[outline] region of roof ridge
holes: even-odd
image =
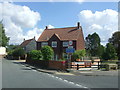
[[[57,28],[45,29],[46,30],[51,30],[58,29],[62,29],[73,28],[78,28],[76,27],[65,27],[61,28]]]
[[[58,34],[54,33],[54,35],[56,35],[60,40],[60,36]]]

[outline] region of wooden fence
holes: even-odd
[[[88,61],[81,61],[77,62],[72,62],[69,68],[68,64],[67,67],[68,68],[79,70],[81,68],[95,68],[99,70],[99,69],[106,68],[106,65],[110,64],[113,65],[111,64],[116,64],[118,69],[120,69],[120,61],[93,61],[95,62],[90,61],[86,62]]]

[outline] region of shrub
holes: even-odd
[[[42,58],[42,54],[40,50],[33,50],[28,53],[28,58],[34,60],[40,60]]]
[[[8,52],[8,56],[12,56],[14,51],[15,50],[12,50]]]
[[[16,48],[16,49],[12,51],[12,55],[15,57],[17,57],[25,55],[25,53],[24,49],[20,48]]]
[[[53,52],[54,53],[52,48],[49,46],[44,46],[43,48],[42,46],[41,53],[42,51],[43,60],[51,60],[53,56]]]
[[[73,53],[73,57],[75,60],[78,59],[82,59],[82,56],[83,58],[86,54],[86,51],[84,50],[78,50]]]

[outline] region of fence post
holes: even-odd
[[[77,70],[79,70],[79,65],[77,63]]]
[[[100,68],[100,62],[98,60],[98,71]]]

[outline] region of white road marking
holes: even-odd
[[[67,80],[63,80],[63,81],[68,82]]]
[[[75,83],[61,78],[57,77],[56,77],[53,75],[46,73],[38,72],[49,76],[60,80],[66,82],[70,84],[73,84],[81,88],[89,88],[84,86],[83,85],[77,84],[75,84]],[[23,65],[30,69],[35,68],[35,67],[27,65]],[[42,69],[38,69],[36,70],[31,70],[34,71],[40,70]]]

